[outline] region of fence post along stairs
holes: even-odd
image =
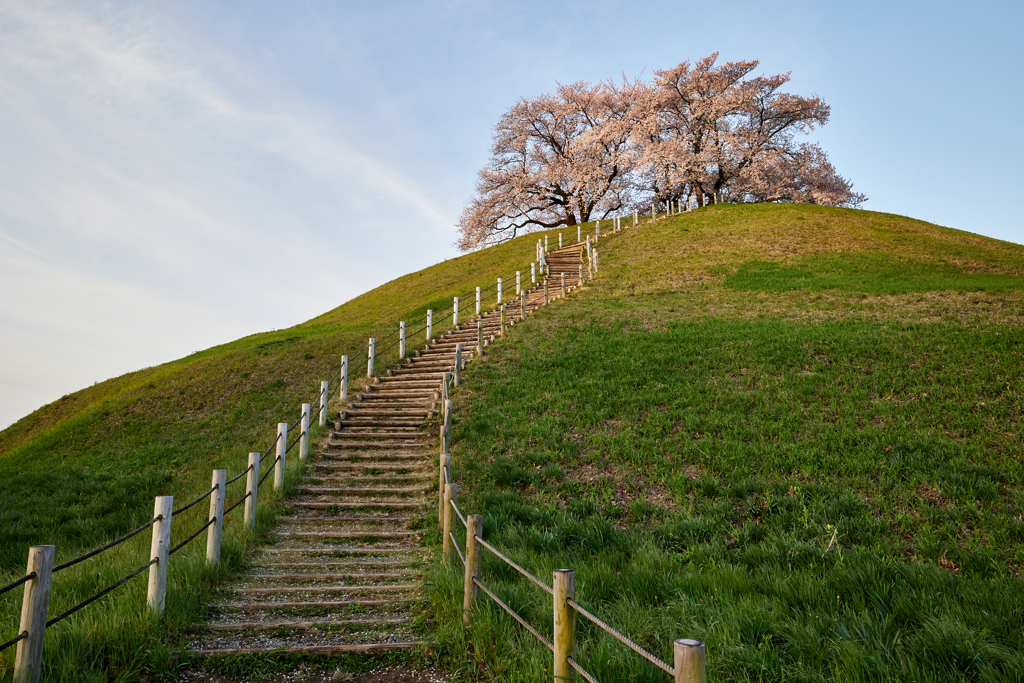
[[[455,324],[454,298],[450,313],[428,311],[426,346],[413,352],[403,343],[398,365],[375,375],[338,413],[332,429],[320,444],[311,443],[307,471],[271,533],[271,541],[255,557],[251,569],[238,576],[211,608],[215,616],[194,641],[193,650],[206,655],[366,652],[420,648],[427,644],[412,623],[426,601],[420,572],[430,557],[416,524],[433,505],[427,494],[436,476],[437,431],[429,425],[438,418],[442,451],[447,449],[447,390],[470,359],[478,357],[504,330],[546,303],[543,286],[536,286],[513,299],[503,297],[501,277],[488,287],[476,289],[481,314],[463,324]],[[545,254],[550,276],[566,282],[566,293],[580,286],[581,243]],[[414,333],[401,324],[402,342],[407,342]],[[450,329],[433,339],[433,332],[450,323]]]

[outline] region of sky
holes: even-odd
[[[1024,242],[1024,225],[1016,205],[1024,143],[1019,114],[1024,96],[1024,4],[1007,2],[689,2],[491,2],[486,0],[227,2],[180,0],[117,2],[0,0],[0,429],[71,391],[247,335],[298,324],[391,279],[455,256],[455,223],[488,156],[492,126],[514,101],[552,91],[556,83],[642,76],[719,51],[721,60],[759,59],[762,74],[791,72],[790,92],[820,96],[833,108],[830,124],[812,133],[841,173],[870,198],[863,208],[896,213],[1017,243]]]

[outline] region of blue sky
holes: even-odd
[[[491,126],[515,99],[552,90],[555,83],[645,74],[718,51],[722,60],[759,59],[763,73],[792,72],[791,92],[821,95],[832,107],[831,123],[814,133],[839,171],[869,196],[868,209],[898,213],[1018,243],[1024,235],[1016,201],[1024,139],[1018,119],[1022,96],[1024,6],[1018,3],[804,2],[277,2],[2,2],[0,6],[0,428],[59,396],[90,384],[249,334],[302,322],[390,279],[456,255],[454,223],[488,154]]]

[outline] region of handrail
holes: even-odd
[[[176,516],[186,511],[206,498],[219,488],[219,484],[212,487],[212,488],[198,498],[178,509],[172,511],[172,515]]]
[[[194,533],[178,545],[169,550],[168,556],[172,555],[197,537],[201,532],[205,530],[217,521],[217,517],[213,517],[202,526]]]
[[[48,628],[70,616],[76,612],[107,594],[136,576],[150,566],[158,562],[160,558],[154,558],[114,584],[99,592],[76,606],[56,617],[47,621],[45,626]]]
[[[37,577],[34,571],[17,580],[0,589],[0,595],[1,595]]]
[[[570,598],[571,599],[567,599],[567,604],[624,644],[669,674],[674,675],[674,669],[666,664],[630,639],[611,627]]]
[[[571,657],[567,657],[567,661],[571,667],[585,679],[590,683],[597,683],[596,679],[595,679],[587,672]]]
[[[461,561],[464,566],[466,562],[465,557],[458,544],[453,532],[449,530],[449,535],[453,543],[453,546]]]
[[[118,545],[128,540],[142,531],[148,528],[157,522],[163,519],[163,515],[159,515],[150,521],[122,537],[72,560],[56,566],[52,568],[52,573],[56,573],[81,562]]]
[[[249,465],[248,467],[239,474],[225,482],[225,486],[230,485],[244,476],[250,471],[253,470],[253,466]]]
[[[552,651],[554,650],[554,645],[541,634],[514,611],[496,595],[474,576],[472,582],[490,597],[510,615],[530,632]]]
[[[553,596],[554,593],[552,588],[541,581],[502,553],[479,535],[475,537],[476,541],[488,549],[502,560],[515,569],[521,574]]]

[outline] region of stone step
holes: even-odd
[[[233,623],[217,623],[208,625],[207,628],[212,631],[262,631],[282,629],[310,630],[328,627],[349,626],[374,626],[400,624],[408,623],[411,619],[403,617],[404,618],[380,619],[356,619],[312,621],[282,621],[272,622],[252,621]]]
[[[193,651],[196,655],[211,656],[242,655],[254,655],[305,654],[327,655],[345,653],[385,651],[421,648],[427,647],[428,643],[421,641],[403,641],[401,642],[383,642],[309,646],[275,646],[248,648],[202,649]]]
[[[420,586],[408,584],[404,585],[390,585],[378,586],[368,585],[346,586],[297,586],[275,587],[241,588],[230,589],[233,593],[245,595],[303,593],[325,593],[368,592],[382,592],[387,593],[391,592],[412,591],[418,590]]]

